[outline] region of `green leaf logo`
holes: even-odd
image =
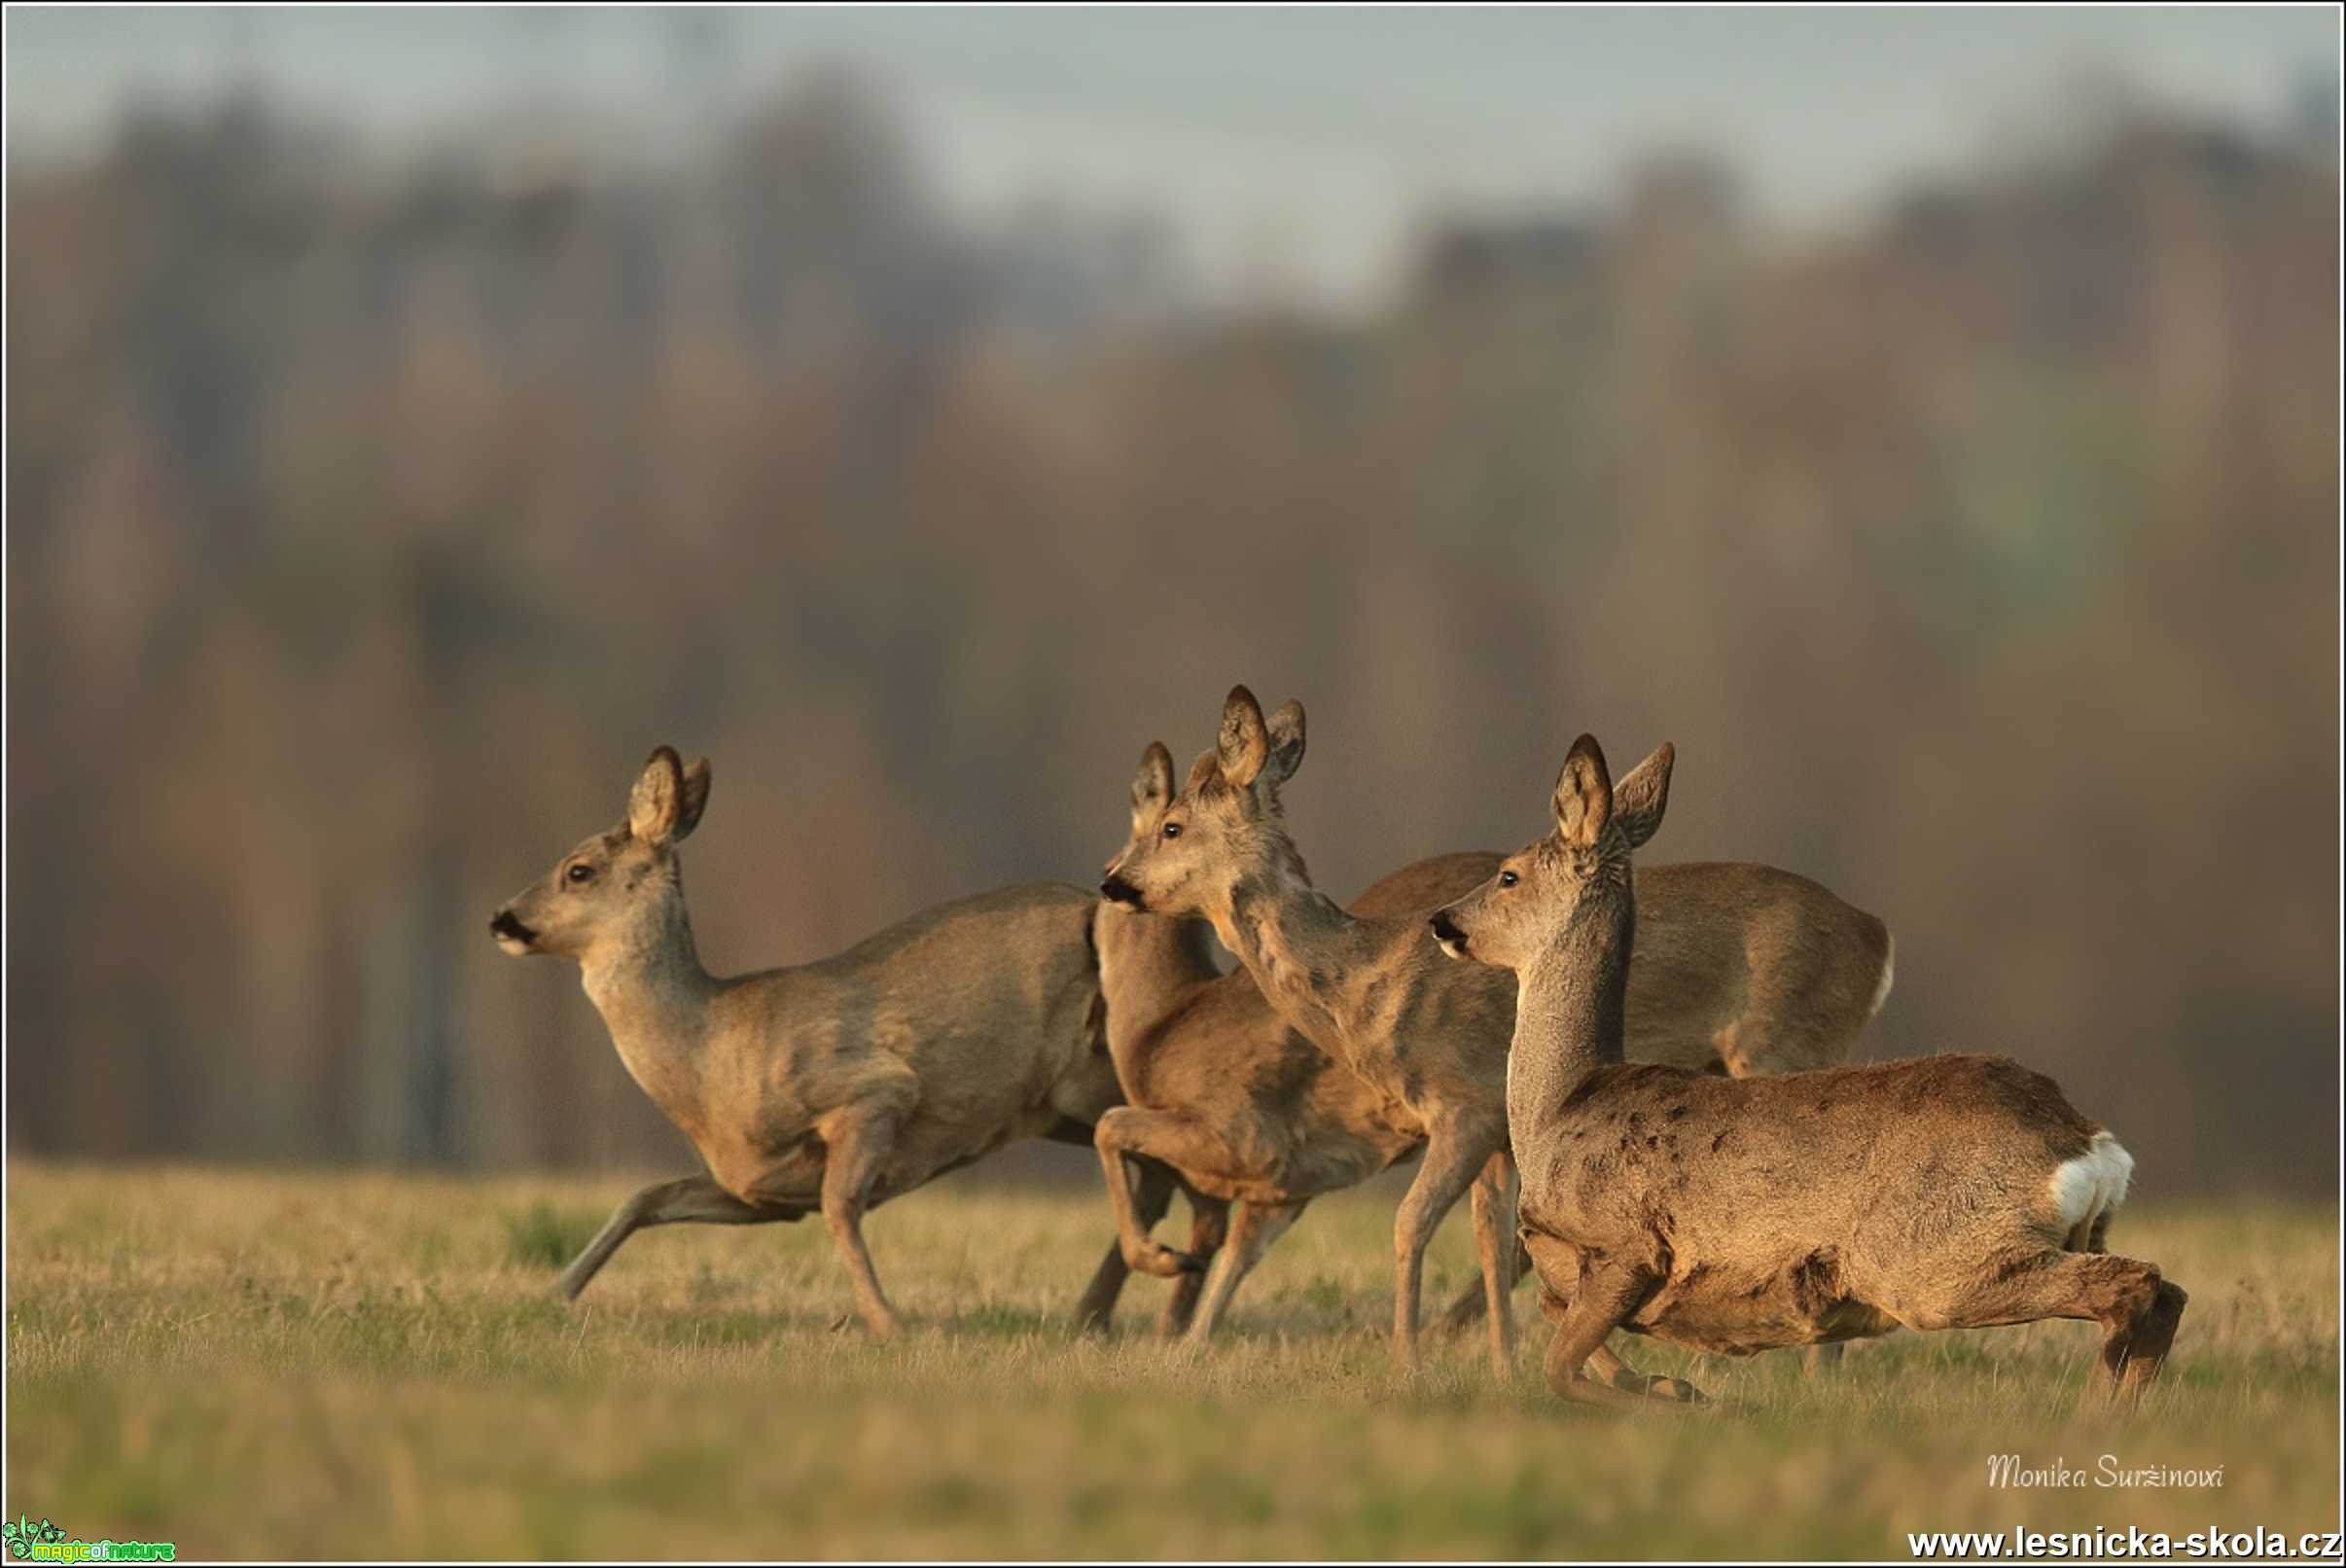
[[[46,1517],[36,1525],[21,1514],[15,1521],[0,1521],[0,1539],[4,1539],[9,1552],[18,1559],[29,1557],[33,1544],[57,1542],[66,1539],[64,1530]]]

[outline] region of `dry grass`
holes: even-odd
[[[1118,1340],[1076,1339],[1062,1320],[1107,1235],[1096,1196],[949,1182],[882,1210],[870,1229],[878,1265],[915,1331],[889,1345],[827,1329],[851,1298],[820,1227],[676,1228],[637,1237],[574,1308],[542,1298],[553,1262],[593,1228],[626,1183],[76,1167],[12,1162],[8,1194],[7,1515],[49,1515],[80,1536],[177,1540],[183,1555],[916,1556],[1903,1555],[1906,1529],[2086,1526],[2336,1528],[2339,1339],[2336,1213],[2271,1205],[2128,1213],[2119,1236],[2194,1294],[2166,1381],[2132,1420],[2076,1413],[2096,1336],[2086,1324],[1896,1338],[1854,1348],[1837,1377],[1805,1382],[1791,1356],[1714,1362],[1629,1342],[1636,1364],[1689,1374],[1724,1403],[1693,1416],[1593,1417],[1559,1408],[1538,1383],[1536,1312],[1514,1378],[1498,1386],[1471,1343],[1441,1350],[1413,1383],[1390,1372],[1384,1345],[1392,1193],[1380,1189],[1318,1205],[1256,1276],[1225,1339],[1197,1357],[1144,1336],[1160,1286],[1135,1281]],[[2105,1451],[2130,1464],[2225,1468],[2222,1490],[1993,1490],[1984,1459],[2005,1451],[2089,1467]],[[1434,1276],[1445,1292],[1472,1269],[1457,1224],[1437,1248]]]

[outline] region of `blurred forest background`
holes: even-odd
[[[1318,878],[1340,896],[1417,855],[1530,838],[1566,743],[1592,729],[1621,764],[1671,738],[1682,761],[1658,857],[1760,859],[1816,876],[1895,929],[1898,987],[1866,1051],[2004,1050],[2049,1070],[2139,1154],[2144,1194],[2333,1185],[2337,1094],[2338,169],[2335,83],[2270,125],[2115,103],[2024,151],[1912,179],[1853,225],[1790,232],[1751,217],[1728,146],[1635,159],[1602,200],[1428,212],[1386,296],[1352,310],[1185,290],[1178,226],[1057,205],[986,229],[939,199],[899,106],[850,72],[785,80],[663,161],[629,162],[593,138],[548,136],[404,158],[249,90],[126,113],[91,157],[11,160],[7,265],[8,1123],[16,1149],[101,1157],[662,1167],[690,1157],[624,1077],[569,966],[503,958],[483,930],[494,906],[621,811],[633,769],[658,741],[714,759],[714,801],[685,861],[703,955],[720,972],[819,957],[923,905],[1015,879],[1089,880],[1124,833],[1124,785],[1146,741],[1202,748],[1231,682],[1309,704],[1313,747],[1288,806]]]

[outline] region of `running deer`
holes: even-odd
[[[1415,1367],[1423,1252],[1434,1229],[1470,1186],[1495,1358],[1505,1364],[1511,1350],[1513,1171],[1507,1159],[1502,1062],[1512,1011],[1504,986],[1429,962],[1415,916],[1355,918],[1316,890],[1283,825],[1279,790],[1299,766],[1304,748],[1302,709],[1291,701],[1267,725],[1251,694],[1238,687],[1227,700],[1218,746],[1202,755],[1146,837],[1135,837],[1110,864],[1101,891],[1114,901],[1155,913],[1205,917],[1283,1019],[1384,1099],[1386,1116],[1426,1148],[1396,1223],[1395,1355],[1404,1369]],[[1137,1266],[1160,1266],[1163,1261],[1146,1253],[1127,1259]]]
[[[1097,931],[1110,1051],[1128,1103],[1102,1116],[1094,1131],[1126,1262],[1145,1271],[1193,1280],[1205,1261],[1156,1243],[1135,1194],[1134,1158],[1143,1155],[1177,1168],[1189,1190],[1238,1203],[1226,1244],[1213,1262],[1189,1332],[1196,1342],[1210,1336],[1240,1282],[1314,1196],[1357,1184],[1419,1151],[1423,1136],[1365,1080],[1337,1064],[1276,1015],[1247,973],[1219,974],[1198,921],[1144,913],[1111,901],[1103,903]],[[1418,916],[1484,879],[1487,857],[1469,854],[1420,862],[1380,881],[1355,901],[1357,913]],[[1151,838],[1173,796],[1172,759],[1160,742],[1151,744],[1132,790],[1133,837]],[[1169,984],[1160,967],[1166,929],[1187,933],[1187,984]]]
[[[1401,911],[1348,914],[1315,890],[1284,825],[1278,793],[1304,755],[1304,712],[1292,701],[1268,721],[1243,686],[1230,693],[1217,748],[1201,755],[1179,793],[1144,811],[1136,798],[1134,837],[1110,865],[1103,893],[1133,908],[1207,918],[1283,1021],[1372,1087],[1394,1126],[1427,1142],[1425,1159],[1396,1220],[1395,1347],[1404,1367],[1414,1361],[1423,1246],[1459,1195],[1482,1177],[1489,1219],[1477,1228],[1478,1247],[1505,1225],[1504,1170],[1492,1162],[1506,1148],[1504,1059],[1514,1017],[1512,985],[1440,964],[1422,941],[1417,918]],[[1742,1074],[1839,1061],[1890,984],[1890,941],[1881,924],[1806,880],[1758,866],[1656,867],[1657,920],[1669,933],[1634,977],[1638,1008],[1654,1021],[1633,1043],[1640,1056]],[[1213,1120],[1254,1114],[1234,1099],[1259,1091],[1233,1072],[1187,1105],[1151,1108]],[[1504,1261],[1485,1260],[1483,1288],[1451,1308],[1454,1319],[1490,1306],[1518,1251],[1503,1244]],[[1144,1140],[1131,1145],[1182,1168],[1182,1158]],[[1504,1311],[1493,1320],[1495,1346],[1510,1333]],[[1161,1269],[1165,1257],[1137,1253]]]
[[[711,784],[706,759],[688,767],[664,745],[647,761],[619,826],[584,840],[491,918],[490,931],[508,954],[571,957],[630,1076],[695,1146],[707,1172],[648,1187],[627,1198],[558,1280],[557,1293],[573,1299],[635,1229],[671,1223],[750,1224],[796,1221],[819,1209],[848,1266],[862,1317],[874,1334],[893,1334],[900,1322],[881,1288],[861,1231],[866,1210],[1024,1136],[1089,1143],[1089,1125],[1120,1098],[1104,1044],[1104,1010],[1090,934],[1098,901],[1076,886],[1034,883],[969,898],[919,913],[827,961],[720,980],[699,963],[685,904],[677,846],[700,822]],[[1121,1255],[1113,1247],[1083,1300],[1082,1316],[1103,1320],[1125,1274]],[[1160,1215],[1172,1189],[1162,1168],[1142,1174],[1140,1202]],[[1212,1213],[1200,1210],[1198,1244],[1213,1244]]]
[[[1641,1405],[1701,1398],[1675,1378],[1627,1387],[1587,1378],[1582,1364],[1617,1326],[1698,1350],[1737,1354],[1917,1329],[2000,1326],[2060,1317],[2098,1320],[2107,1331],[2100,1358],[2114,1394],[2130,1399],[2158,1375],[2186,1298],[2152,1265],[2104,1252],[2109,1221],[2125,1196],[2133,1161],[2111,1134],[2074,1110],[2051,1080],[2002,1057],[1955,1054],[1738,1081],[1624,1059],[1624,1015],[1642,878],[1631,877],[1631,855],[1661,824],[1675,753],[1666,744],[1614,788],[1598,744],[1584,734],[1571,748],[1552,795],[1554,832],[1510,858],[1484,886],[1430,917],[1433,944],[1471,971],[1513,975],[1520,994],[1508,1069],[1508,1119],[1522,1176],[1520,1225],[1556,1330],[1546,1370],[1559,1396],[1594,1403]]]

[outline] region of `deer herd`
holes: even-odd
[[[862,1320],[875,1336],[901,1328],[862,1235],[867,1211],[1022,1137],[1093,1145],[1117,1234],[1075,1309],[1084,1328],[1106,1325],[1130,1269],[1173,1280],[1158,1331],[1209,1337],[1249,1271],[1315,1198],[1416,1159],[1396,1222],[1392,1352],[1404,1371],[1418,1364],[1425,1247],[1461,1195],[1469,1197],[1481,1280],[1442,1315],[1451,1328],[1484,1321],[1493,1367],[1511,1369],[1517,1275],[1537,1275],[1550,1386],[1570,1400],[1661,1409],[1702,1400],[1685,1381],[1635,1374],[1607,1346],[1616,1328],[1711,1353],[1828,1346],[1894,1332],[2079,1318],[2102,1325],[2105,1386],[2129,1399],[2158,1375],[2186,1298],[2153,1266],[2104,1249],[2133,1160],[2046,1078],[2004,1057],[1954,1054],[1848,1066],[1852,1045],[1892,985],[1892,942],[1884,924],[1800,875],[1753,864],[1632,865],[1663,821],[1675,754],[1667,744],[1615,782],[1592,737],[1571,746],[1551,797],[1552,831],[1513,854],[1457,853],[1405,866],[1344,907],[1314,887],[1280,802],[1305,756],[1304,710],[1293,700],[1267,716],[1243,686],[1227,696],[1217,740],[1181,778],[1161,742],[1149,745],[1131,787],[1129,834],[1096,893],[1057,882],[1015,886],[931,909],[822,962],[721,979],[701,966],[687,911],[677,849],[704,814],[711,771],[663,746],[649,758],[618,826],[585,839],[489,922],[506,952],[573,958],[628,1074],[693,1144],[706,1171],[634,1193],[561,1274],[556,1290],[574,1299],[635,1229],[670,1223],[791,1223],[819,1212],[846,1264]],[[1155,1235],[1178,1192],[1191,1216],[1185,1247]],[[1240,964],[1222,974],[1208,933]]]

